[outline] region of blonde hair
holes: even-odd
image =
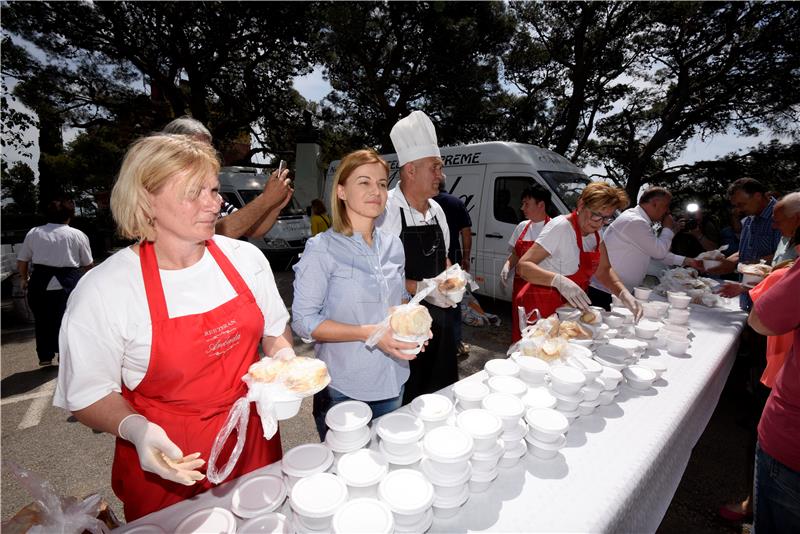
[[[185,194],[200,185],[209,174],[218,174],[220,166],[219,160],[214,149],[208,144],[184,135],[164,134],[157,134],[136,140],[129,148],[125,156],[118,176],[111,193],[110,207],[120,235],[125,238],[140,240],[155,240],[155,232],[152,209],[149,199],[149,194],[157,193],[169,180],[177,178],[182,181]]]
[[[345,205],[343,200],[339,198],[337,189],[339,185],[344,185],[349,177],[355,169],[363,165],[375,163],[381,164],[388,176],[389,170],[389,165],[378,154],[374,149],[362,149],[347,154],[342,160],[334,175],[331,192],[331,204],[332,226],[334,231],[348,236],[352,236],[352,227],[347,214]]]
[[[627,194],[623,189],[612,186],[604,182],[591,182],[583,191],[579,199],[587,209],[598,211],[603,209],[612,208],[619,210],[626,209],[630,202]]]

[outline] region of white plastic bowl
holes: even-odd
[[[486,361],[484,369],[490,377],[495,376],[513,376],[515,377],[519,375],[520,369],[518,365],[513,360],[504,358],[502,359],[499,358]]]
[[[525,439],[532,435],[538,440],[546,442],[554,442],[569,429],[569,422],[565,416],[555,409],[529,409],[524,416],[529,426],[530,430]]]
[[[643,360],[638,363],[638,365],[652,369],[656,374],[656,378],[660,379],[667,370],[667,365],[658,359],[654,359],[650,358],[652,359]]]
[[[297,481],[291,491],[290,504],[300,524],[309,529],[316,530],[326,530],[330,528],[332,518],[335,513],[348,499],[348,491],[345,482],[338,476],[328,473],[319,473]]]
[[[583,397],[583,401],[595,401],[599,395],[604,389],[604,384],[599,378],[587,383],[580,391]]]
[[[668,313],[667,321],[674,325],[685,325],[688,323],[690,312],[689,314],[689,310],[679,309],[670,309]]]
[[[566,306],[562,306],[555,310],[559,320],[562,321],[569,319],[573,320],[577,320],[580,316],[579,310],[577,308]]]
[[[278,421],[287,420],[297,415],[298,414],[302,403],[302,399],[288,392],[284,392],[275,396],[273,402],[276,418]]]
[[[502,432],[502,421],[498,416],[488,410],[480,409],[471,409],[461,412],[456,418],[456,425],[473,437],[474,451],[485,451],[491,449]]]
[[[602,373],[598,380],[602,383],[605,390],[612,390],[616,388],[623,378],[623,377],[620,371],[611,367],[604,366]]]
[[[634,317],[631,311],[624,307],[617,306],[611,308],[611,312],[622,317],[623,319],[623,325],[628,324],[632,325],[634,322]],[[610,324],[609,326],[613,328]]]
[[[623,374],[629,386],[638,390],[645,390],[649,388],[656,379],[656,373],[651,369],[638,365],[632,365],[624,370]]]
[[[572,367],[562,366],[555,366],[550,369],[550,380],[551,390],[567,395],[575,395],[586,382],[586,376],[580,371]]]
[[[426,430],[429,432],[435,428],[446,424],[447,419],[453,412],[454,407],[452,401],[448,398],[442,395],[433,393],[422,395],[414,399],[410,405],[411,411],[415,413],[423,422]]]
[[[668,296],[668,301],[672,308],[677,309],[686,309],[691,301],[691,297],[688,295],[677,295],[673,294]]]
[[[288,490],[281,476],[265,474],[254,476],[242,483],[234,490],[231,501],[231,511],[241,518],[247,519],[273,512],[281,506],[286,498]]]
[[[562,435],[558,437],[555,441],[548,442],[539,440],[533,435],[529,434],[525,439],[528,444],[528,449],[536,458],[547,460],[555,458],[558,454],[558,451],[563,448],[566,442],[566,436]]]
[[[434,500],[433,505],[433,510],[435,517],[442,519],[450,518],[455,516],[463,505],[469,498],[470,493],[468,484],[464,484],[458,493],[454,495],[443,496],[437,495]]]
[[[511,376],[492,376],[487,380],[487,384],[490,390],[495,393],[505,393],[513,395],[520,398],[527,392],[528,388],[527,384],[518,378]]]
[[[287,477],[290,489],[300,478],[309,477],[318,473],[322,473],[328,470],[334,462],[334,456],[331,450],[323,444],[304,444],[295,447],[286,452],[283,456],[281,463],[283,472]]]
[[[613,359],[609,359],[599,354],[594,357],[595,361],[596,361],[605,367],[608,367],[614,370],[620,371],[629,365],[624,361],[617,360]]]
[[[524,438],[528,431],[528,426],[524,419],[520,419],[514,429],[507,431],[502,433],[500,437],[505,443],[517,441]]]
[[[557,401],[556,405],[556,409],[562,412],[572,412],[577,410],[579,403],[583,401],[583,393],[580,391],[573,395],[565,395],[555,391],[551,392]]]
[[[432,430],[424,438],[423,445],[426,456],[439,464],[459,464],[459,466],[445,465],[443,469],[449,472],[455,471],[462,472],[462,466],[474,452],[474,441],[471,435],[461,428],[450,426],[443,426]]]
[[[375,497],[377,493],[377,486],[388,472],[389,461],[381,453],[368,449],[361,449],[345,454],[337,461],[337,473],[346,483],[351,497]]]
[[[634,297],[643,301],[648,301],[651,295],[652,291],[651,289],[643,287],[634,287]]]
[[[599,377],[602,372],[602,366],[592,359],[592,355],[590,351],[589,354],[585,356],[568,356],[566,360],[567,365],[575,368],[579,370],[584,374],[587,383],[589,383],[598,377]]]
[[[411,444],[418,442],[423,436],[425,432],[425,428],[421,420],[411,414],[395,412],[385,415],[378,420],[376,432],[383,441],[398,445]]]
[[[525,407],[520,398],[512,395],[501,393],[492,393],[482,400],[482,407],[500,417],[502,422],[504,432],[513,430],[524,412]]]
[[[646,320],[642,320],[634,326],[635,330],[636,336],[645,339],[650,339],[654,338],[663,325],[657,322]]]
[[[439,464],[428,458],[423,458],[420,464],[420,470],[434,486],[435,494],[440,494],[443,488],[456,488],[468,482],[472,472],[471,465],[468,461],[466,467],[460,472],[451,472],[441,469]]]
[[[685,354],[691,344],[689,340],[676,339],[667,337],[667,349],[670,354],[677,355],[681,355]]]
[[[210,507],[193,512],[182,520],[178,525],[175,531],[180,533],[195,534],[193,533],[202,534],[210,533],[221,534],[234,534],[236,531],[236,519],[232,513],[228,510],[220,507]]]
[[[490,486],[492,481],[497,477],[499,471],[495,470],[486,472],[475,472],[470,479],[469,483],[470,493],[478,493],[485,492]]]
[[[578,405],[578,411],[581,416],[587,416],[592,414],[595,410],[599,403],[595,401],[586,401],[588,402],[583,402]]]
[[[509,468],[514,467],[522,456],[524,456],[527,451],[526,440],[524,438],[511,442],[506,442],[505,451],[503,455],[498,462],[498,467]]]
[[[429,511],[434,499],[434,487],[421,472],[409,469],[400,469],[387,474],[379,485],[378,492],[381,500],[386,503],[393,512],[396,530],[404,530],[408,527],[414,526],[424,519]]]
[[[556,405],[556,400],[555,398],[546,387],[533,387],[528,389],[528,392],[521,398],[526,408],[552,408]]]
[[[367,426],[372,417],[372,411],[368,404],[361,401],[353,400],[349,400],[337,404],[330,408],[327,413],[325,418],[325,422],[329,429],[337,432],[338,437],[342,442],[351,441],[357,441],[361,437],[358,432],[363,428]]]
[[[608,325],[611,329],[617,329],[621,327],[624,322],[624,318],[619,315],[611,313],[605,313],[604,316],[604,323]]]
[[[549,364],[540,358],[525,356],[519,356],[516,361],[520,369],[520,373],[519,378],[528,383],[528,385],[538,385],[543,384],[549,370]]]
[[[369,427],[363,427],[357,431],[360,436],[357,440],[344,442],[339,439],[339,433],[335,431],[329,431],[326,435],[324,444],[335,453],[344,454],[360,449],[368,444],[371,438],[371,433]]]
[[[620,338],[609,340],[607,347],[617,347],[622,349],[627,353],[629,357],[633,357],[644,348],[645,344],[644,343],[634,339]],[[609,356],[608,353],[602,355],[605,357]],[[604,349],[604,351],[608,351],[610,349]],[[600,354],[601,350],[598,350],[598,354]]]
[[[404,354],[411,355],[415,355],[420,353],[425,342],[429,339],[427,335],[413,336],[407,336],[401,335],[394,333],[393,335],[394,339],[405,342],[412,343],[416,343],[416,348],[406,349],[399,350]]]
[[[610,405],[614,400],[614,399],[619,392],[618,388],[611,390],[602,391],[598,398],[600,405]]]
[[[659,334],[660,336],[662,333],[669,334],[676,334],[683,337],[688,337],[691,332],[688,326],[682,325],[670,324],[668,323],[663,325],[662,330]]]
[[[344,504],[334,515],[332,521],[332,533],[337,534],[363,533],[388,534],[394,532],[394,517],[391,510],[385,503],[373,498],[355,498]]]
[[[390,464],[390,470],[392,466],[408,467],[416,464],[423,457],[424,451],[421,441],[403,445],[403,449],[401,453],[395,454],[387,449],[388,442],[382,440],[379,444],[379,450],[386,458]]]
[[[473,473],[480,471],[492,471],[497,465],[498,461],[505,451],[504,448],[504,442],[501,440],[497,440],[491,449],[484,451],[475,451],[470,460]]]
[[[268,533],[275,534],[292,534],[293,531],[291,525],[286,516],[280,513],[270,513],[257,516],[242,523],[237,530],[237,534],[264,534]],[[151,534],[157,534],[158,531],[150,531]]]
[[[485,384],[476,380],[464,381],[454,384],[452,391],[462,409],[480,408],[480,403],[483,398],[490,393],[489,387]]]

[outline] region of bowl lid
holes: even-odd
[[[562,434],[568,430],[569,426],[569,422],[563,414],[556,410],[548,408],[543,408],[539,409],[533,408],[527,411],[525,418],[529,425],[536,430],[549,434]]]
[[[536,357],[520,355],[516,360],[518,366],[528,372],[543,373],[548,372],[550,367],[548,363],[541,359]]]
[[[285,474],[298,477],[306,477],[327,470],[332,464],[334,459],[332,451],[328,447],[323,444],[304,444],[295,447],[286,452],[282,459],[282,469]]]
[[[519,367],[513,360],[504,358],[490,359],[485,363],[484,368],[490,375],[499,376],[497,375],[516,376],[519,372]]]
[[[457,426],[475,438],[489,438],[495,436],[499,436],[502,431],[502,422],[498,416],[493,413],[483,409],[467,409],[458,414],[456,421]]]
[[[450,487],[457,486],[468,481],[472,472],[471,464],[467,463],[464,469],[461,473],[454,474],[449,472],[444,471],[433,461],[429,458],[423,458],[420,463],[420,469],[432,483],[439,486]]]
[[[379,418],[377,425],[377,432],[381,439],[397,444],[406,444],[415,442],[420,440],[424,434],[425,430],[423,422],[413,415],[405,413],[391,413]]]
[[[379,483],[388,471],[388,462],[384,456],[376,451],[368,449],[360,449],[353,452],[350,452],[340,457],[337,463],[337,474],[344,479],[349,486],[360,487],[370,486]]]
[[[278,513],[269,513],[252,518],[246,521],[239,526],[237,530],[237,534],[263,534],[267,533],[288,534],[292,531],[285,515]]]
[[[348,491],[345,482],[338,476],[328,473],[317,473],[317,474],[298,480],[294,485],[291,491],[290,503],[293,510],[302,515],[313,518],[332,516],[348,499]]]
[[[533,388],[529,388],[528,392],[521,398],[526,407],[531,408],[551,408],[555,406],[557,402],[555,398],[546,387],[537,387]]]
[[[604,366],[601,373],[601,377],[608,380],[614,380],[619,381],[622,379],[622,375],[620,371],[610,367]]]
[[[390,509],[385,503],[373,498],[358,498],[345,503],[335,514],[332,521],[332,531],[337,534],[361,533],[368,534],[389,534],[394,531],[394,518]]]
[[[569,384],[578,385],[584,384],[586,380],[585,374],[576,368],[563,365],[551,367],[550,372],[551,380],[554,380]]]
[[[591,374],[596,376],[602,372],[602,366],[592,359],[590,350],[588,355],[570,355],[567,359],[567,364],[581,371],[585,374]]]
[[[489,388],[497,392],[506,393],[521,397],[527,391],[528,387],[523,381],[513,376],[503,375],[491,376],[487,381]]]
[[[219,507],[210,507],[195,511],[182,520],[176,528],[176,532],[195,533],[203,533],[212,532],[222,534],[232,534],[236,532],[236,520],[233,514],[226,509]]]
[[[324,444],[333,451],[341,453],[348,453],[359,449],[366,445],[371,440],[371,433],[367,427],[362,427],[362,434],[359,439],[345,442],[333,432],[327,432]]]
[[[424,449],[427,456],[434,460],[446,463],[453,463],[467,460],[473,452],[474,444],[472,436],[468,433],[460,428],[452,426],[440,426],[428,432],[423,441]]]
[[[239,485],[233,492],[231,504],[231,510],[238,516],[246,519],[273,512],[284,503],[287,493],[287,489],[282,477],[278,476],[265,474],[252,477]]]
[[[506,393],[491,393],[482,400],[482,408],[492,412],[501,417],[517,417],[523,414],[525,407],[520,398]]]
[[[489,387],[482,382],[475,380],[457,382],[453,387],[452,390],[455,395],[469,401],[479,401],[484,397],[490,393]]]
[[[453,402],[448,398],[439,394],[424,394],[414,399],[410,405],[411,411],[415,413],[420,419],[431,421],[437,421],[445,419],[453,412]]]
[[[623,370],[623,374],[627,379],[631,379],[637,381],[653,381],[656,377],[655,371],[649,368],[639,365],[632,365]]]
[[[330,408],[327,413],[325,419],[326,425],[332,430],[345,432],[358,429],[367,425],[372,417],[372,410],[366,403],[355,400],[349,400],[337,404]]]
[[[400,469],[391,472],[380,482],[378,492],[381,500],[385,502],[393,512],[406,515],[412,515],[424,512],[431,507],[434,497],[434,487],[419,471],[408,469]]]

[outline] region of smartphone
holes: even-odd
[[[287,166],[286,161],[281,159],[277,170],[277,177],[280,178],[280,176]]]

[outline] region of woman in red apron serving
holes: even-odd
[[[203,473],[214,441],[235,401],[247,394],[241,378],[258,358],[259,343],[268,357],[293,358],[287,323],[289,316],[279,296],[270,268],[260,251],[248,243],[213,235],[221,200],[218,193],[219,162],[212,147],[184,136],[156,135],[136,141],[128,151],[111,196],[111,207],[121,235],[139,242],[106,260],[72,292],[60,337],[61,364],[54,404],[70,410],[85,425],[118,436],[112,472],[112,488],[123,503],[128,522],[211,488]],[[243,453],[229,478],[235,478],[281,458],[280,436],[265,440],[257,410],[251,411]],[[220,455],[219,466],[225,464],[236,441],[233,435]]]
[[[605,247],[600,239],[599,230],[612,219],[615,211],[626,208],[629,201],[627,195],[623,190],[601,182],[593,182],[586,187],[578,200],[576,210],[568,215],[557,217],[550,222],[534,243],[521,258],[517,266],[517,273],[527,282],[514,295],[528,316],[537,308],[541,317],[549,316],[566,303],[580,309],[587,309],[591,303],[586,293],[590,279],[594,275],[611,289],[634,314],[637,321],[642,315],[642,308],[620,281],[610,265]]]
[[[509,244],[509,255],[500,273],[500,281],[503,287],[507,287],[507,280],[511,270],[515,268],[519,260],[532,245],[544,227],[551,220],[547,213],[547,209],[551,201],[551,192],[538,184],[534,185],[524,190],[521,195],[522,201],[521,210],[526,220],[519,223],[512,234]],[[516,295],[526,283],[515,271],[512,287],[512,317],[516,317],[517,307],[521,305]],[[519,340],[521,335],[518,321],[512,320],[512,342]]]

